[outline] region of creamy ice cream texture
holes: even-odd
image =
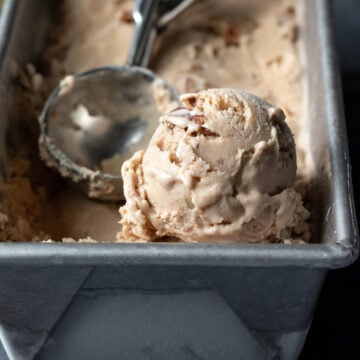
[[[264,242],[274,242],[301,236],[305,240],[308,236],[308,228],[305,220],[309,214],[302,204],[301,196],[293,189],[296,173],[296,154],[293,136],[285,121],[285,116],[282,110],[253,95],[233,89],[211,89],[181,96],[184,107],[175,109],[160,118],[160,123],[146,151],[138,151],[122,167],[126,204],[120,209],[123,228],[119,238],[152,241],[164,236],[175,237],[186,242]]]
[[[48,32],[50,37],[35,65],[13,66],[12,70],[16,86],[12,92],[13,106],[11,118],[9,122],[12,147],[8,149],[8,177],[0,180],[0,241],[64,241],[71,238],[77,241],[91,239],[101,242],[116,242],[116,234],[120,231],[118,209],[120,204],[111,204],[92,201],[78,194],[40,161],[37,147],[38,131],[38,117],[50,92],[65,75],[74,74],[108,64],[124,64],[132,37],[134,25],[131,19],[132,0],[118,0],[102,2],[97,0],[63,0],[61,4],[63,16],[51,25]],[[301,189],[304,200],[313,177],[311,158],[312,154],[308,150],[308,113],[302,84],[307,75],[306,68],[301,60],[302,0],[208,0],[197,2],[183,13],[158,36],[151,59],[150,68],[175,87],[179,93],[193,93],[210,87],[234,88],[245,89],[282,108],[295,139],[298,165],[295,189]],[[292,242],[296,242],[298,229],[292,235]]]

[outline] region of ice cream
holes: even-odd
[[[13,66],[14,88],[7,92],[11,95],[12,109],[7,137],[2,143],[7,146],[7,177],[0,180],[0,241],[41,241],[45,240],[62,241],[70,237],[75,240],[91,238],[99,242],[116,242],[116,235],[120,230],[118,210],[120,204],[108,204],[92,201],[74,191],[60,176],[45,167],[39,158],[37,142],[39,133],[38,118],[47,97],[60,80],[66,76],[109,64],[125,64],[134,27],[131,16],[133,0],[112,0],[106,1],[90,0],[60,1],[61,9],[51,6],[56,14],[47,32],[49,36],[37,58],[31,58],[35,64]],[[312,155],[306,151],[308,130],[306,126],[307,110],[304,104],[305,95],[301,84],[307,75],[301,60],[301,49],[303,21],[301,16],[302,0],[207,0],[198,1],[159,33],[151,58],[150,68],[173,86],[180,93],[196,92],[211,87],[236,88],[253,93],[282,108],[286,115],[286,121],[295,137],[298,166],[295,185],[297,191],[299,180],[306,185],[311,183],[312,172],[306,157]]]
[[[175,109],[160,118],[160,123],[146,151],[139,151],[122,166],[126,204],[121,209],[123,230],[119,237],[126,239],[140,239],[152,241],[165,236],[175,237],[186,242],[272,242],[299,237],[308,239],[308,228],[305,221],[309,214],[302,204],[301,196],[293,189],[296,172],[296,156],[294,140],[282,110],[253,95],[233,89],[212,89],[181,96],[184,107]]]

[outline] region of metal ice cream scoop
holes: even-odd
[[[66,77],[47,99],[40,118],[40,151],[42,157],[50,167],[54,168],[64,177],[76,185],[81,192],[94,199],[114,201],[123,199],[123,186],[120,171],[122,163],[135,151],[145,147],[155,128],[160,114],[157,103],[157,98],[166,96],[169,102],[179,103],[178,96],[170,85],[146,68],[158,28],[165,25],[195,0],[176,1],[166,0],[136,0],[133,10],[133,17],[135,24],[135,30],[126,66],[107,66],[98,68],[73,76]]]

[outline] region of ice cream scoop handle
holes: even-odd
[[[136,0],[133,9],[133,17],[135,24],[134,33],[128,56],[127,63],[129,66],[133,65],[146,67],[148,64],[152,47],[157,34],[156,25],[155,27],[158,15],[158,4],[159,0]]]

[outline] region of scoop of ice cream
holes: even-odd
[[[151,241],[163,236],[174,236],[186,242],[220,242],[233,241],[242,242],[279,241],[303,234],[308,230],[304,219],[309,215],[303,206],[300,195],[293,189],[296,172],[296,161],[295,144],[290,129],[286,126],[284,112],[256,96],[233,89],[212,89],[193,94],[186,94],[181,97],[184,107],[175,109],[160,118],[160,123],[146,151],[137,153],[123,165],[122,170],[126,203],[121,209],[123,227],[121,237]]]

